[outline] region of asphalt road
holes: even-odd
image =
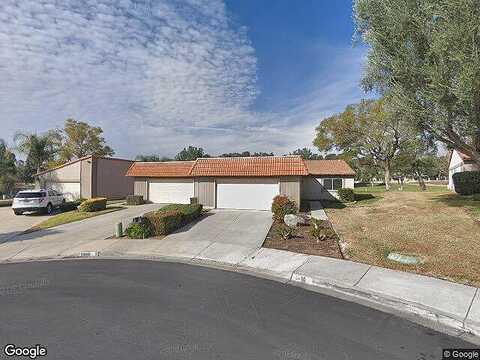
[[[279,283],[240,274],[180,264],[143,261],[83,260],[0,265],[0,336],[2,359],[4,346],[9,343],[21,346],[40,344],[47,348],[47,356],[38,359],[214,359],[278,359],[282,360],[339,359],[391,360],[400,359],[416,360],[441,359],[441,348],[473,346],[458,339],[441,334],[396,317],[355,304]]]

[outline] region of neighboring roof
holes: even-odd
[[[117,158],[100,156],[88,155],[83,157],[82,157],[65,163],[60,165],[34,174],[34,176],[38,176],[58,169],[62,168],[87,159],[95,157],[97,159],[116,160],[132,162],[134,161],[132,160]]]
[[[309,175],[334,175],[351,176],[355,176],[355,171],[343,160],[304,160],[308,170]]]
[[[195,161],[172,161],[168,162],[134,162],[131,167],[127,170],[126,176],[144,177],[189,177],[192,167],[195,163]]]
[[[234,176],[238,177],[245,176],[280,176],[303,175],[308,175],[307,170],[300,156],[284,156],[280,157],[272,156],[266,156],[264,157],[243,157],[221,158],[204,158],[198,159],[196,164],[192,169],[192,176]]]

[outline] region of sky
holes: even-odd
[[[352,43],[353,31],[351,0],[224,0],[1,0],[0,5],[0,137],[13,146],[13,135],[18,131],[40,133],[63,125],[66,118],[73,118],[103,128],[106,140],[119,157],[132,158],[139,154],[155,154],[171,157],[187,145],[199,146],[212,155],[237,151],[264,151],[282,155],[303,147],[312,147],[316,127],[324,118],[367,96],[359,86],[367,49]]]

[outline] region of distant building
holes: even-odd
[[[476,171],[480,170],[480,166],[477,164],[467,155],[458,150],[454,150],[450,152],[449,163],[449,178],[448,189],[455,191],[453,180],[453,174],[459,172],[472,171]]]

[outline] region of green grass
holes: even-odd
[[[385,185],[374,185],[373,187],[369,186],[355,187],[355,193],[381,193],[386,192]],[[448,192],[447,187],[442,185],[427,185],[427,189],[426,192]],[[421,192],[420,188],[419,188],[418,184],[404,184],[403,188],[403,192]],[[391,189],[388,191],[401,191],[398,184],[391,184]]]
[[[58,214],[51,217],[36,225],[26,232],[30,232],[55,227],[60,225],[74,222],[105,214],[124,209],[124,207],[116,206],[112,206],[104,210],[95,212],[81,212],[77,210],[70,211]]]

